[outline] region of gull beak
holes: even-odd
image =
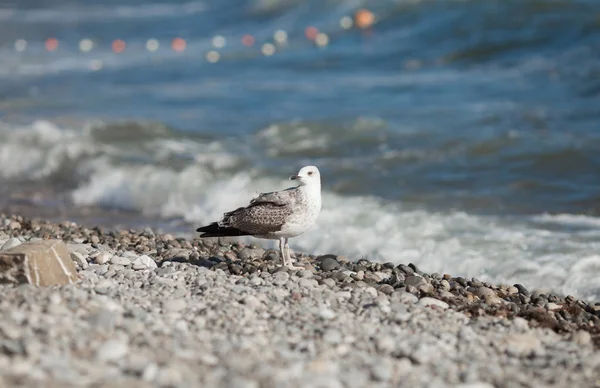
[[[298,175],[293,175],[289,177],[289,180],[297,180],[299,178]]]

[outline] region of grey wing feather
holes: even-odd
[[[278,206],[293,205],[295,202],[295,188],[285,190],[266,193],[262,193],[257,196],[250,201],[250,205],[255,205],[261,203],[271,203],[274,205]]]

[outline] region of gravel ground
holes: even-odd
[[[307,269],[293,272],[279,268],[280,259],[276,252],[223,239],[186,240],[144,231],[107,231],[67,223],[57,224],[0,215],[0,247],[7,248],[32,239],[60,238],[66,241],[82,281],[69,286],[40,288],[28,285],[0,285],[0,386],[188,387],[382,387],[399,386],[422,387],[600,387],[600,307],[571,297],[531,292],[521,285],[497,285],[445,275],[424,273],[414,266],[349,260],[332,254],[318,257],[297,254],[295,264]]]

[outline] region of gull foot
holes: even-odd
[[[304,270],[307,268],[303,267],[295,266],[292,264],[287,264],[287,268],[291,270]]]

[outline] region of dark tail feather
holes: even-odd
[[[249,233],[243,231],[236,228],[230,227],[220,227],[217,222],[212,223],[212,224],[199,228],[195,231],[203,233],[198,237],[216,237],[237,236],[242,236],[249,235]]]

